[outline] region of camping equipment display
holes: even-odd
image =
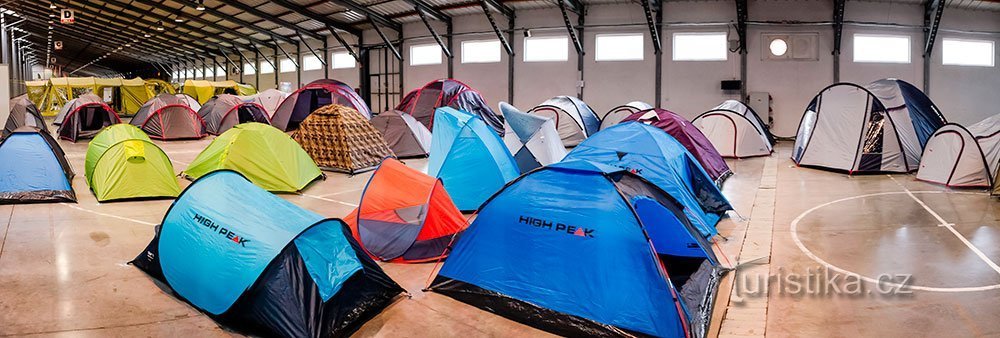
[[[625,118],[621,123],[632,122],[637,122],[653,126],[666,132],[684,146],[698,161],[704,169],[717,183],[721,183],[733,173],[722,157],[712,144],[698,128],[679,115],[664,109],[655,108],[650,110],[638,112]]]
[[[379,164],[382,159],[393,155],[380,134],[365,117],[351,108],[337,104],[331,104],[318,109],[303,121],[298,130],[292,136],[318,165],[323,169],[348,173],[352,174],[370,170]]]
[[[351,108],[358,112],[366,119],[371,119],[370,109],[360,96],[349,86],[336,80],[322,79],[310,83],[297,90],[284,99],[275,111],[271,119],[274,127],[287,131],[294,130],[313,112],[325,106],[332,104],[337,104]]]
[[[0,142],[0,204],[12,204],[46,202],[76,202],[76,196],[71,183],[74,173],[66,159],[63,151],[54,139],[47,133],[39,129],[25,126],[15,130]]]
[[[422,124],[420,123],[411,115],[394,110],[381,113],[371,119],[371,123],[381,134],[386,143],[398,158],[423,157],[428,156],[430,149],[432,136],[430,131]]]
[[[954,123],[949,123],[940,128],[930,137],[923,152],[916,179],[953,187],[992,187],[1000,164],[1000,115],[995,115],[966,128]]]
[[[553,120],[542,116],[525,113],[520,111],[515,107],[504,102],[500,102],[499,108],[505,119],[505,133],[503,137],[503,141],[517,163],[521,173],[525,173],[538,167],[558,162],[567,154]]]
[[[148,134],[152,138],[162,140],[195,139],[207,137],[206,124],[202,117],[188,105],[186,101],[175,95],[167,94],[160,94],[144,104],[137,112],[135,116],[131,119],[130,124],[138,127]]]
[[[306,152],[284,132],[265,124],[257,123],[246,123],[235,126],[213,140],[182,173],[190,179],[196,179],[218,169],[232,169],[242,174],[255,184],[269,191],[276,192],[295,192],[301,190],[314,180],[323,177],[322,173]]]
[[[250,102],[255,103],[263,107],[269,116],[273,116],[275,112],[281,103],[290,94],[271,88],[260,92],[251,96],[247,101]]]
[[[132,125],[126,124],[116,124],[105,129],[92,139],[88,145],[85,163],[85,175],[87,183],[99,202],[116,200],[159,198],[174,198],[181,192],[172,164],[167,156],[143,131]]]
[[[596,114],[586,103],[576,97],[566,96],[556,96],[531,109],[529,113],[552,119],[555,123],[563,144],[567,147],[571,147],[576,145],[591,135],[599,131],[601,123]]]
[[[652,105],[641,101],[633,101],[626,104],[615,107],[604,114],[600,119],[600,130],[606,129],[619,123],[628,116],[640,111],[646,110],[654,108]]]
[[[232,80],[220,81],[194,80],[187,80],[183,83],[181,91],[186,94],[198,100],[199,103],[204,104],[214,97],[218,95],[226,94],[230,95],[247,96],[252,95],[257,93],[256,89],[250,85],[238,83]]]
[[[246,102],[233,95],[223,94],[215,97],[203,104],[198,113],[205,122],[207,128],[207,132],[216,135],[223,133],[238,124],[252,122],[270,124],[270,121],[264,108],[258,104]]]
[[[91,138],[106,127],[114,124],[121,123],[119,116],[113,109],[102,101],[100,97],[92,94],[85,94],[67,103],[64,109],[65,113],[61,120],[58,115],[55,120],[60,122],[57,133],[60,138],[75,142],[81,139]]]
[[[469,113],[480,118],[498,135],[502,133],[503,123],[502,117],[494,112],[479,92],[463,83],[453,79],[440,79],[427,83],[422,87],[408,93],[394,109],[410,114],[418,121],[426,126],[429,130],[434,131],[433,125],[436,108],[443,107],[449,107]]]
[[[773,150],[774,140],[767,127],[756,113],[748,106],[736,100],[727,100],[718,106],[700,115],[691,121],[709,140],[722,157],[740,158],[756,156],[769,156]]]
[[[10,101],[10,113],[4,127],[2,136],[10,135],[15,130],[21,127],[32,127],[40,129],[44,132],[48,133],[47,126],[38,109],[26,94],[12,98]]]
[[[384,309],[404,290],[387,276],[350,236],[343,222],[337,219],[327,219],[256,187],[234,171],[221,170],[204,176],[186,189],[167,211],[150,244],[131,263],[162,283],[174,294],[221,324],[246,335],[269,337],[334,337],[347,336]]]

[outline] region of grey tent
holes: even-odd
[[[505,102],[500,102],[499,108],[505,119],[505,133],[503,137],[503,141],[517,163],[521,173],[526,173],[536,168],[561,161],[566,154],[565,148],[555,127],[555,122],[551,119],[522,112],[515,107]]]
[[[255,103],[245,102],[235,95],[225,94],[220,94],[207,101],[197,113],[205,122],[208,133],[218,135],[238,124],[250,122],[257,122],[266,124],[270,124],[270,120],[266,112],[265,108]]]
[[[70,100],[64,104],[54,119],[53,124],[57,126],[61,125],[70,111],[81,105],[92,103],[103,103],[103,100],[98,96],[94,94],[90,93],[86,93],[74,99]]]
[[[250,96],[248,102],[256,103],[264,107],[269,116],[272,116],[278,108],[281,103],[290,94],[274,89],[268,89]]]
[[[165,94],[160,94],[143,104],[129,123],[145,131],[151,138],[163,140],[190,139],[197,139],[207,136],[205,121],[188,105],[187,101],[175,95]]]
[[[608,111],[601,117],[600,130],[606,129],[619,123],[627,117],[637,112],[654,108],[652,105],[641,101],[633,101],[626,104],[615,107]]]
[[[26,126],[38,128],[44,132],[48,133],[47,127],[37,107],[28,99],[27,95],[22,95],[11,99],[10,104],[10,114],[6,122],[3,132],[4,137],[10,134],[19,127]]]
[[[599,131],[600,126],[600,122],[596,114],[588,105],[578,98],[569,96],[556,96],[531,109],[529,113],[553,119],[563,143],[567,147],[575,146],[591,135]]]
[[[117,113],[97,96],[92,94],[85,94],[67,104],[69,108],[65,114],[57,132],[60,138],[75,142],[81,139],[88,139],[93,137],[105,127],[121,122]]]
[[[401,158],[412,157],[425,157],[429,155],[431,142],[431,132],[411,115],[396,110],[392,110],[379,114],[372,118],[370,122],[382,135],[386,143],[395,154]]]

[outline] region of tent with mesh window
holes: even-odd
[[[81,139],[88,139],[93,137],[103,129],[114,124],[121,123],[119,116],[112,108],[102,101],[100,97],[92,94],[85,94],[71,101],[64,106],[65,114],[61,120],[57,117],[57,121],[61,121],[57,133],[59,138],[69,140],[75,142]]]
[[[236,125],[244,123],[255,122],[266,124],[270,124],[270,121],[264,108],[256,103],[249,102],[245,102],[235,95],[223,94],[215,97],[203,104],[198,114],[205,122],[207,132],[214,135],[220,135]]]
[[[130,124],[138,127],[148,134],[152,138],[161,140],[198,139],[207,136],[206,124],[202,117],[181,98],[171,94],[161,94],[148,101],[137,111],[135,116],[131,119]]]
[[[271,117],[272,125],[279,129],[287,131],[294,130],[312,113],[322,107],[333,104],[338,104],[355,110],[367,119],[371,118],[370,109],[361,97],[348,85],[338,81],[329,79],[321,79],[312,82],[295,91],[282,100]]]

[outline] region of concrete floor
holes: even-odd
[[[989,265],[1000,260],[1000,204],[980,190],[953,192],[914,180],[912,175],[876,175],[848,177],[842,174],[795,167],[787,157],[787,141],[769,162],[762,158],[729,161],[735,172],[723,189],[741,215],[749,218],[764,167],[769,163],[778,168],[769,272],[799,273],[826,265],[873,278],[883,273],[909,273],[919,289],[908,295],[890,296],[771,294],[766,305],[766,334],[772,336],[963,336],[1000,334],[1000,305],[1000,268]],[[196,310],[159,289],[144,273],[126,264],[145,247],[171,200],[98,204],[81,176],[86,144],[60,141],[78,174],[73,182],[80,203],[0,206],[0,232],[0,336],[233,336]],[[411,298],[401,299],[360,329],[355,336],[427,337],[454,336],[543,336],[547,334],[438,295],[422,293],[435,264],[382,264],[389,275],[410,292]],[[354,208],[369,174],[352,177],[328,172],[328,178],[309,187],[302,195],[280,195],[285,199],[326,216],[342,217]],[[178,173],[211,141],[158,142],[174,162]],[[735,218],[724,219],[718,226],[721,234],[731,239],[743,237],[751,220]],[[740,257],[741,240],[719,241],[725,259],[734,262],[756,257]],[[729,291],[724,289],[714,321],[725,317]],[[424,168],[427,160],[407,160],[408,165]],[[801,216],[812,208],[843,198],[853,198],[823,206]],[[928,208],[952,226],[942,226]],[[790,224],[798,218],[794,233]]]

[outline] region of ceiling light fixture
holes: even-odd
[[[200,11],[204,11],[206,9],[204,5],[204,0],[198,0],[198,4],[196,8],[196,10]]]

